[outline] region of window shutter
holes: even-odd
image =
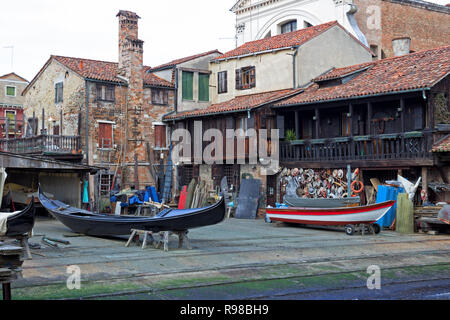
[[[155,125],[155,147],[160,148],[165,148],[166,146],[166,126],[164,125]]]
[[[235,77],[236,85],[236,89],[241,89],[241,71],[240,69],[236,69],[236,79]]]
[[[113,144],[112,137],[112,124],[108,123],[99,123],[99,135],[98,139],[99,147],[102,148],[112,148]]]
[[[193,73],[191,72],[182,71],[182,98],[185,100],[193,100]]]
[[[209,101],[209,74],[199,74],[199,98],[198,96],[199,101]]]
[[[99,101],[103,100],[102,93],[102,88],[103,86],[99,84],[97,84],[97,101]]]

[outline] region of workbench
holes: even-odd
[[[0,242],[0,282],[2,285],[3,300],[11,300],[11,282],[18,278],[21,274],[22,269],[24,248]]]

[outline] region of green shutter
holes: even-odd
[[[193,100],[193,73],[184,71],[182,73],[182,99],[185,100]]]
[[[9,96],[15,96],[15,87],[6,87],[6,95]]]
[[[199,101],[209,101],[209,74],[199,74]]]

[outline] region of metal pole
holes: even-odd
[[[348,190],[347,194],[348,192],[348,198],[351,198],[352,194],[351,193],[351,175],[352,177],[351,172],[351,166],[349,165],[347,165],[347,178]]]

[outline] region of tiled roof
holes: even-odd
[[[186,57],[177,59],[169,62],[149,69],[149,72],[155,71],[159,69],[169,68],[179,64],[183,63],[202,57],[215,53],[222,54],[220,51],[216,50],[212,50],[207,52],[206,52]]]
[[[173,120],[194,117],[199,117],[223,113],[244,111],[253,109],[262,106],[266,104],[275,102],[286,97],[288,97],[301,91],[303,89],[284,89],[286,90],[281,90],[261,93],[248,95],[239,96],[231,100],[209,106],[208,108],[182,112],[164,117],[164,120]]]
[[[13,72],[0,76],[0,79],[7,79],[16,78],[16,79],[21,81],[28,82],[28,80],[27,80]]]
[[[219,60],[261,52],[277,49],[288,48],[301,45],[334,26],[340,26],[337,21],[333,21],[327,23],[310,27],[287,33],[259,40],[248,42],[235,49],[215,58],[214,60]]]
[[[85,78],[104,81],[117,82],[124,82],[117,77],[118,73],[118,63],[108,62],[95,60],[58,56],[52,56],[54,59]],[[172,88],[173,84],[155,75],[144,72],[150,67],[144,67],[143,73],[144,85],[167,87]]]
[[[439,141],[434,145],[433,144],[432,152],[450,152],[450,134],[448,134],[448,135]]]
[[[354,98],[358,97],[392,93],[430,88],[450,73],[450,46],[440,48],[418,52],[407,55],[376,61],[371,63],[332,70],[327,74],[321,76],[315,80],[324,80],[328,78],[333,79],[340,75],[349,74],[349,71],[367,68],[348,82],[338,85],[321,87],[316,82],[306,88],[304,92],[296,96],[275,104],[276,107],[283,106],[323,102],[331,100],[341,100]]]
[[[333,69],[318,77],[313,80],[316,81],[316,82],[335,79],[343,77],[365,69],[373,65],[373,62],[367,62],[361,64],[349,66],[341,68],[333,68]]]

